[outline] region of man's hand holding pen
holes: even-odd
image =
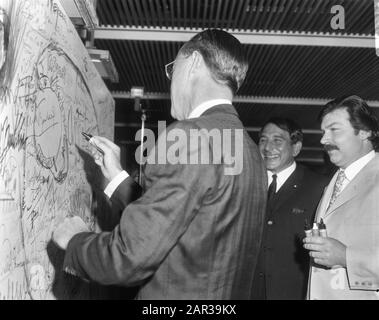
[[[102,156],[97,156],[93,153],[94,159],[96,164],[100,166],[103,174],[108,181],[110,181],[119,174],[123,170],[120,163],[120,148],[115,144],[109,140],[103,137],[97,136],[93,136],[91,139],[96,146],[101,149],[103,153]]]
[[[94,158],[95,163],[99,165],[105,178],[110,181],[119,174],[122,170],[120,162],[120,149],[116,144],[105,138],[97,136],[92,136],[87,134],[83,134],[87,140],[95,147],[92,154]],[[72,237],[81,232],[88,232],[89,230],[83,220],[78,216],[66,218],[54,231],[52,235],[53,240],[61,249],[66,250],[68,244]]]
[[[309,255],[313,258],[315,263],[329,268],[336,267],[346,267],[346,246],[342,243],[334,238],[318,236],[311,236],[303,238],[304,248],[310,250]]]

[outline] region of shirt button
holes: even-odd
[[[270,220],[266,223],[271,226],[272,224],[273,226],[273,221]]]

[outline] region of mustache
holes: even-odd
[[[336,145],[328,144],[324,146],[324,150],[328,152],[329,151],[335,150],[339,150],[339,149]]]

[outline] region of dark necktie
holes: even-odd
[[[277,185],[277,175],[273,173],[272,178],[273,179],[268,189],[268,197],[267,199],[269,205],[272,201],[274,195],[276,191]]]

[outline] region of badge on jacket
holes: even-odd
[[[305,210],[304,209],[296,208],[292,208],[292,214],[298,215],[303,214],[304,214]]]

